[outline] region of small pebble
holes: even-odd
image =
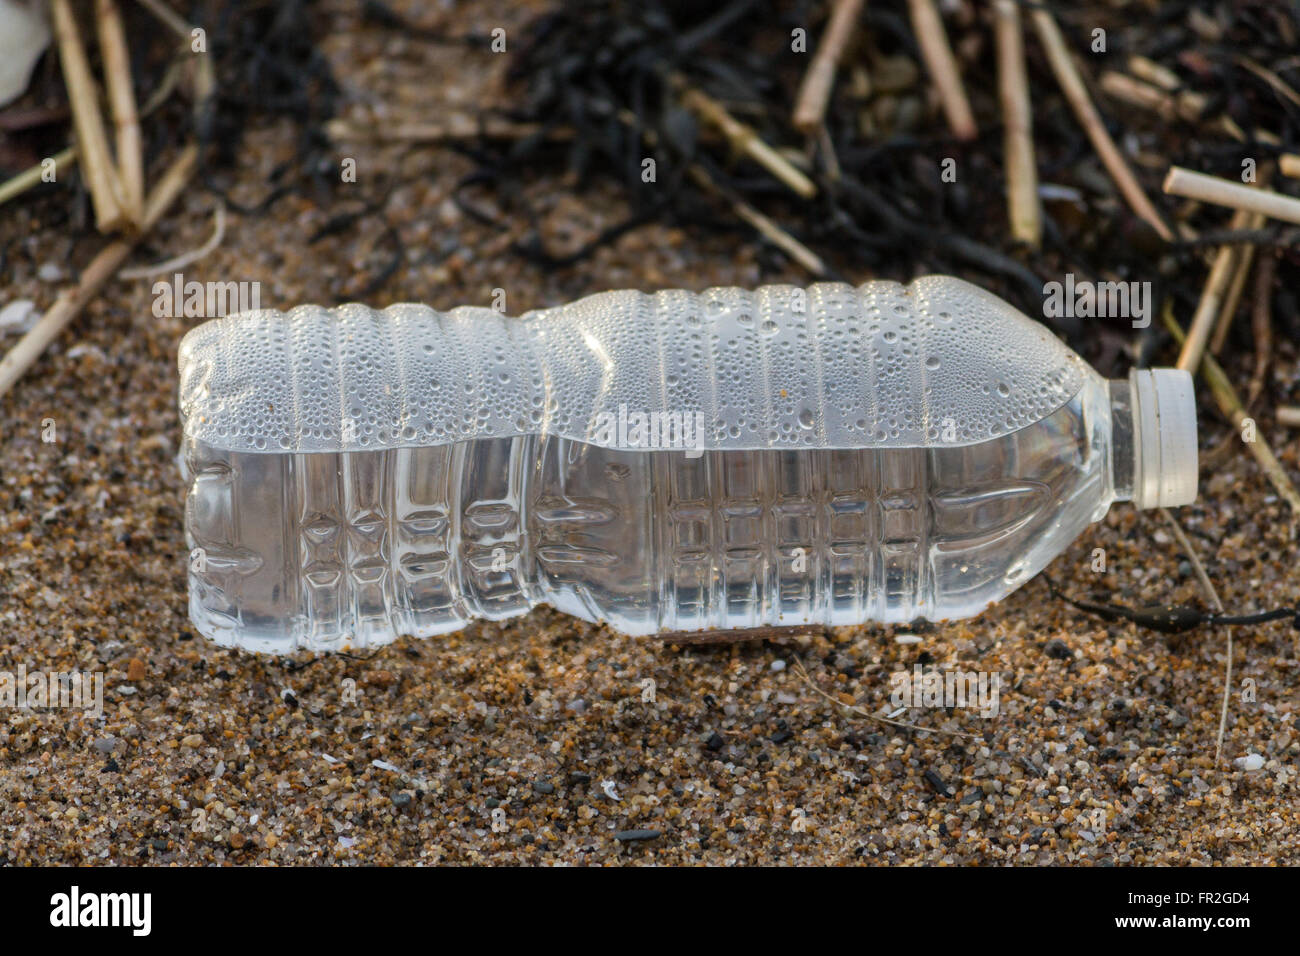
[[[1053,638],[1044,646],[1044,651],[1048,657],[1059,660],[1068,660],[1073,657],[1073,653],[1068,645],[1064,641],[1059,638]]]
[[[661,836],[661,831],[652,829],[632,829],[620,831],[614,834],[614,839],[621,842],[634,842],[655,839]]]
[[[0,334],[7,333],[24,333],[28,331],[35,325],[41,314],[36,308],[35,303],[30,300],[20,299],[9,303],[0,310]]]

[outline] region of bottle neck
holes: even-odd
[[[1129,379],[1115,379],[1108,382],[1109,388],[1111,420],[1111,439],[1110,452],[1113,490],[1116,501],[1129,501],[1134,498],[1135,476],[1138,468],[1132,391]]]

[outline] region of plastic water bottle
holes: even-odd
[[[1188,373],[1162,368],[1107,382],[1044,328],[996,297],[960,280],[933,275],[904,286],[893,282],[598,295],[514,319],[480,307],[441,313],[416,305],[250,312],[208,322],[187,334],[179,350],[191,617],[200,632],[219,643],[266,651],[356,648],[519,615],[542,603],[631,635],[963,618],[977,613],[1033,577],[1118,499],[1143,508],[1191,503],[1197,492],[1195,401]]]

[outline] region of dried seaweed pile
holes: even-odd
[[[1195,308],[1206,270],[1205,250],[1228,240],[1249,240],[1279,260],[1272,313],[1290,336],[1296,334],[1294,227],[1275,223],[1252,230],[1232,229],[1222,209],[1181,205],[1156,195],[1163,170],[1177,164],[1237,180],[1248,156],[1262,169],[1297,148],[1297,22],[1293,11],[1278,3],[1225,4],[1211,15],[1192,2],[1054,8],[1062,36],[1090,84],[1109,133],[1136,166],[1136,176],[1173,229],[1168,240],[1124,202],[1063,98],[1048,59],[1027,23],[1036,8],[1024,7],[1024,43],[1042,243],[1016,241],[1003,197],[1012,188],[1004,155],[1005,109],[998,99],[997,5],[960,3],[945,24],[976,122],[975,136],[957,136],[933,99],[915,21],[904,4],[866,4],[857,12],[821,122],[802,131],[792,122],[796,95],[836,4],[764,4],[741,0],[717,8],[683,3],[594,1],[560,4],[534,21],[514,53],[510,76],[521,101],[506,114],[516,133],[484,136],[469,146],[482,167],[467,185],[508,188],[512,181],[563,170],[577,181],[600,174],[624,186],[631,212],[627,221],[576,250],[552,251],[536,232],[516,250],[547,266],[567,265],[642,222],[657,218],[700,228],[749,228],[735,210],[751,209],[769,221],[768,238],[795,250],[812,273],[855,280],[870,275],[906,278],[922,271],[956,272],[1002,293],[1032,316],[1043,314],[1043,285],[1069,271],[1081,279],[1149,281],[1181,311]],[[1115,321],[1082,328],[1076,319],[1045,317],[1106,369],[1131,339]],[[1144,359],[1167,341],[1158,322],[1140,336]],[[789,167],[815,187],[807,196],[780,173]],[[754,144],[763,144],[779,163],[756,162]],[[1106,53],[1091,53],[1097,30],[1105,30]],[[649,189],[643,175],[647,158],[654,160],[655,182]],[[1231,340],[1241,346],[1252,338],[1244,323]]]

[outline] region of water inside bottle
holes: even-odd
[[[258,650],[361,648],[409,634],[426,637],[459,629],[475,619],[510,619],[541,603],[628,634],[957,618],[974,615],[1037,573],[1113,501],[1108,384],[1093,373],[1072,399],[1036,424],[980,442],[954,446],[688,452],[609,448],[546,434],[369,451],[290,453],[230,451],[193,439],[187,442],[191,615],[201,633],[217,641]]]

